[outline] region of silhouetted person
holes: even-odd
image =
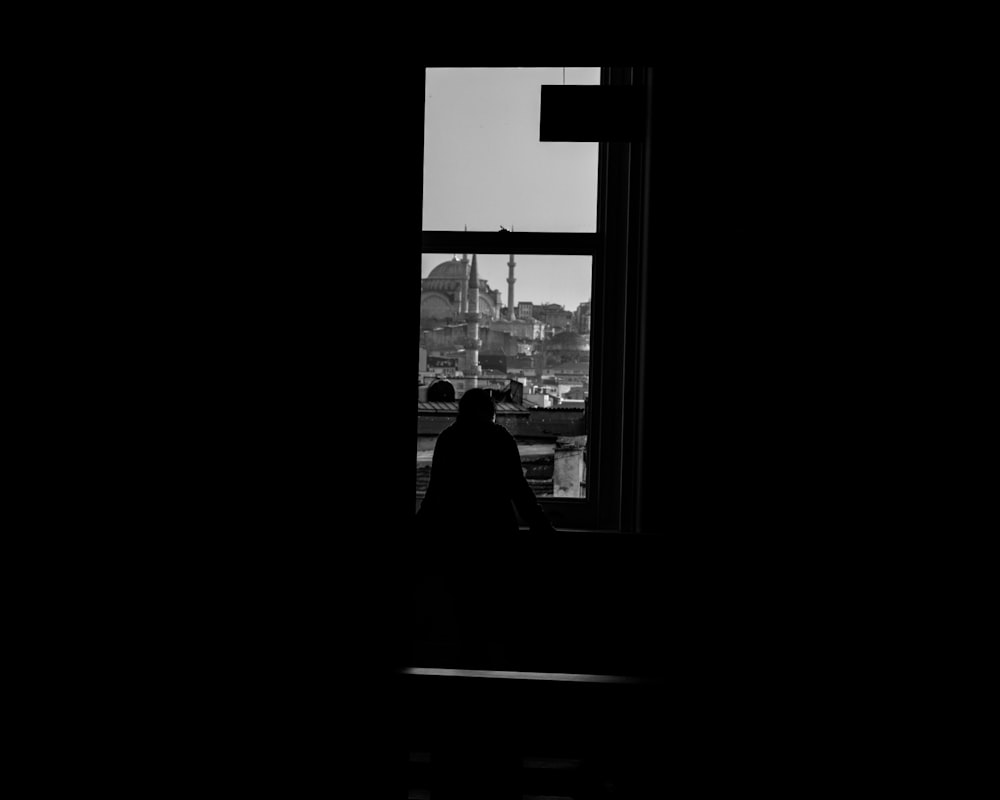
[[[510,432],[495,422],[496,406],[488,389],[469,389],[460,397],[457,420],[439,435],[434,452],[429,483],[417,517],[421,554],[426,560],[418,569],[424,582],[426,604],[440,603],[430,617],[450,632],[455,649],[443,656],[459,667],[506,669],[518,662],[517,648],[523,637],[521,615],[533,594],[527,569],[533,556],[529,549],[530,537],[519,536],[518,512],[533,535],[554,532],[525,477],[516,443]]]
[[[436,666],[502,670],[521,668],[522,615],[535,597],[526,574],[528,554],[519,533],[518,513],[534,535],[554,532],[526,479],[515,439],[503,426],[496,424],[496,405],[489,389],[469,389],[459,398],[457,420],[439,435],[434,451],[430,479],[417,519],[427,561],[426,569],[416,566],[426,580],[427,593],[439,602],[433,613],[453,639],[454,649],[433,657]],[[473,703],[467,708],[449,709],[446,716],[455,729],[433,758],[440,772],[433,794],[445,800],[519,798],[520,752],[512,741],[501,710]]]
[[[515,508],[532,531],[549,532],[553,530],[525,477],[516,443],[512,435],[495,421],[496,406],[489,389],[468,389],[459,400],[457,420],[439,435],[434,451],[429,484],[418,515],[421,528],[427,532],[464,534],[471,537],[491,533],[517,533],[518,523]]]

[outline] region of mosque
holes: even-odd
[[[468,255],[464,253],[460,259],[456,256],[435,266],[421,283],[420,318],[428,321],[445,322],[466,321],[464,316],[473,310],[469,301],[473,299],[473,288],[478,296],[478,306],[475,310],[483,321],[501,320],[501,292],[490,288],[487,281],[478,277],[477,255],[473,254],[470,262]],[[512,319],[514,273],[515,261],[512,253],[509,262],[507,319]]]
[[[460,343],[464,350],[463,374],[472,379],[472,386],[476,386],[483,370],[479,362],[479,352],[483,346],[480,323],[500,322],[501,318],[501,298],[499,290],[491,289],[486,280],[479,278],[477,255],[473,254],[470,262],[467,254],[463,254],[460,260],[457,256],[434,267],[426,278],[422,280],[421,291],[420,316],[422,324],[465,323],[464,338]],[[515,259],[511,253],[509,263],[507,321],[513,321],[513,295]]]
[[[479,277],[477,254],[463,254],[436,265],[421,282],[420,317],[422,329],[422,344],[432,350],[435,346],[453,347],[461,351],[462,373],[476,384],[483,371],[480,361],[480,351],[515,356],[520,352],[540,356],[539,369],[552,365],[589,361],[589,337],[567,329],[573,316],[557,305],[537,306],[531,303],[515,303],[514,292],[516,260],[513,254],[509,254],[507,303],[503,306],[500,291],[490,287],[487,281]],[[518,342],[538,342],[540,346],[522,350]],[[545,332],[550,324],[557,332],[547,342]],[[539,309],[547,323],[534,318],[533,309]]]

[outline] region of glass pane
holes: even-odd
[[[537,497],[586,497],[587,430],[586,417],[590,378],[590,300],[592,260],[589,256],[554,256],[495,254],[424,254],[422,266],[418,381],[417,496],[422,497],[428,483],[436,435],[455,421],[458,399],[473,386],[492,389],[499,403],[497,421],[511,432],[518,444],[526,476]],[[469,289],[478,282],[478,295]],[[478,301],[478,315],[470,316]]]
[[[496,232],[502,227],[521,232],[596,232],[598,145],[592,142],[539,142],[540,97],[542,84],[567,85],[600,84],[600,68],[430,68],[426,70],[423,230],[462,230]]]

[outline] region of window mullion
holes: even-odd
[[[593,256],[599,245],[599,238],[597,233],[502,232],[497,233],[447,231],[423,231],[422,252],[427,253],[463,252],[470,253],[509,253],[543,255],[574,255]]]

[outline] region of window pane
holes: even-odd
[[[497,421],[515,436],[528,480],[538,497],[586,497],[587,406],[590,378],[590,300],[592,260],[589,256],[554,256],[495,254],[423,254],[417,383],[418,387],[417,498],[426,490],[436,436],[456,419],[458,398],[471,386],[493,389],[500,402]],[[478,280],[478,316],[469,318],[477,299],[469,289],[474,269]]]
[[[502,227],[523,232],[596,232],[598,145],[592,142],[539,142],[540,87],[544,84],[565,85],[600,84],[600,68],[529,68],[434,68],[426,69],[423,230],[462,230],[496,232]]]

